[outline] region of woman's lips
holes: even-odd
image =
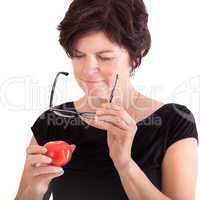
[[[100,81],[84,81],[88,84],[97,84],[103,82],[102,80]]]

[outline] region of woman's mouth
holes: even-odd
[[[84,81],[88,84],[98,84],[104,81],[101,80],[99,81]]]

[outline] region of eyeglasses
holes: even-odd
[[[54,94],[55,88],[57,81],[58,78],[61,74],[67,76],[70,74],[67,72],[58,72],[53,83],[53,84],[51,92],[50,99],[49,110],[54,112],[56,115],[67,118],[75,118],[79,116],[81,116],[88,119],[94,119],[94,117],[96,113],[94,112],[81,112],[73,111],[66,109],[60,109],[52,106]],[[111,94],[109,98],[109,102],[111,103],[113,98],[113,94],[117,83],[118,77],[118,73],[116,76],[114,85],[111,91]]]

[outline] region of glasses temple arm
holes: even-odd
[[[113,98],[113,94],[115,89],[118,78],[118,74],[117,73],[116,78],[113,88],[111,92],[111,97],[110,95],[109,103],[111,103]]]
[[[53,98],[56,84],[58,78],[60,74],[62,74],[68,76],[69,73],[67,72],[58,72],[54,80],[51,92],[50,99],[49,107],[51,108],[52,106]]]

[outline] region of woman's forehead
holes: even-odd
[[[109,39],[103,32],[95,32],[93,33],[87,34],[83,36],[78,39],[77,40],[74,46],[74,50],[81,52],[89,51],[101,53],[112,53],[117,51],[121,51],[122,50],[120,46],[116,43],[110,40]]]

